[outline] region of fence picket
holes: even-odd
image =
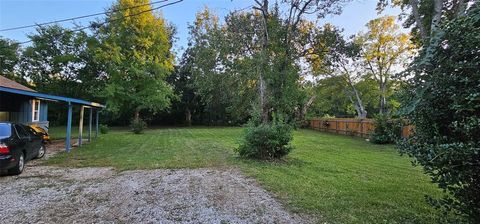
[[[333,132],[338,134],[349,135],[353,134],[353,135],[365,138],[369,136],[369,134],[374,128],[374,123],[373,119],[365,119],[343,118],[315,118],[308,121],[308,123],[311,129],[321,131],[329,132]],[[413,128],[411,125],[407,125],[402,128],[402,137],[407,137],[412,134]],[[335,124],[335,127],[332,125]]]

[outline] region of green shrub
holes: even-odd
[[[251,123],[249,125],[246,129],[243,140],[237,150],[236,148],[237,153],[242,157],[260,159],[267,160],[280,158],[288,154],[294,148],[289,143],[293,138],[291,125],[287,124],[282,121],[276,121],[271,123],[255,125]]]
[[[390,119],[390,117],[386,115],[377,115],[374,119],[374,130],[370,134],[370,141],[375,144],[388,144],[395,143],[401,137],[402,131],[404,124],[400,119]]]
[[[147,127],[147,126],[146,122],[139,118],[137,119],[133,119],[130,125],[131,131],[136,134],[140,134],[144,132],[144,131]]]
[[[102,134],[107,134],[109,132],[109,128],[108,126],[104,124],[100,124],[99,127],[101,135]]]
[[[468,16],[458,18],[442,25],[442,35],[436,37],[441,45],[434,47],[431,58],[423,57],[425,51],[415,61],[411,69],[415,76],[411,81],[411,89],[406,91],[403,109],[411,122],[415,127],[413,136],[399,143],[400,151],[413,157],[417,165],[421,165],[426,173],[431,176],[432,182],[436,183],[445,193],[443,198],[436,198],[430,197],[429,202],[437,208],[443,208],[445,212],[453,211],[458,214],[463,214],[470,219],[470,223],[480,223],[480,69],[480,6],[473,6]]]

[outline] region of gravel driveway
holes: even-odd
[[[2,211],[2,223],[304,223],[313,221],[297,214],[290,213],[270,195],[256,184],[254,180],[247,178],[235,169],[192,169],[127,171],[118,173],[109,168],[83,168],[75,169],[44,166],[32,162],[21,176],[6,176],[0,177],[0,207]]]

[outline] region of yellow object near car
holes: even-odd
[[[47,131],[43,128],[36,125],[30,125],[31,128],[36,132],[41,135],[43,141],[45,142],[50,141],[50,137]]]

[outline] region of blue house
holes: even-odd
[[[65,104],[68,111],[66,146],[66,150],[69,151],[71,147],[70,141],[71,139],[72,113],[74,105],[80,107],[80,115],[79,128],[78,145],[81,146],[83,138],[82,134],[83,130],[84,110],[89,108],[88,133],[88,138],[90,141],[92,134],[92,129],[93,115],[95,112],[95,136],[98,136],[98,128],[99,120],[98,111],[105,107],[105,106],[98,103],[87,101],[85,100],[53,95],[38,92],[0,75],[0,121],[7,121],[21,123],[28,125],[36,125],[41,127],[48,131],[49,126],[48,115],[48,103],[54,102]]]

